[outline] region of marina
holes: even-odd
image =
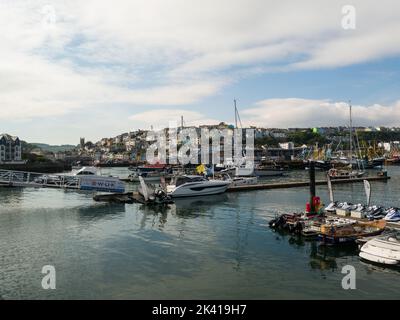
[[[107,300],[128,300],[129,314],[142,318],[228,318],[255,319],[273,310],[299,317],[300,311],[315,312],[317,303],[326,311],[341,310],[340,299],[360,318],[372,308],[358,308],[356,300],[398,300],[400,296],[400,42],[393,38],[400,30],[400,2],[392,0],[345,3],[341,1],[181,1],[76,1],[1,1],[2,30],[0,74],[0,301],[10,306],[12,312],[26,309],[32,315],[32,308],[17,308],[12,300],[100,300],[103,307],[94,309],[89,303],[87,312],[110,310],[114,315],[124,310],[107,307]],[[35,303],[42,314],[46,307]]]
[[[320,299],[323,291],[323,298],[392,298],[400,288],[392,278],[400,276],[396,270],[370,264],[360,260],[358,248],[322,247],[304,237],[270,229],[268,224],[277,214],[302,210],[309,195],[309,186],[303,185],[293,188],[254,190],[250,192],[231,192],[211,196],[177,199],[167,206],[149,206],[139,201],[128,203],[93,202],[94,193],[50,188],[0,188],[3,204],[0,209],[1,233],[7,232],[9,241],[2,244],[1,249],[4,254],[3,265],[10,276],[3,283],[0,294],[4,298],[34,297],[39,298],[105,298],[109,297],[132,298],[184,298],[189,290],[194,298],[246,298],[284,299],[297,298]],[[372,201],[388,207],[398,202],[400,171],[398,167],[388,168],[388,178],[385,182],[370,180],[373,187]],[[39,275],[32,271],[45,261],[50,261],[59,267],[60,289],[52,293],[35,290],[35,284]],[[365,202],[363,183],[343,183],[334,185],[336,199],[353,203]],[[341,267],[350,263],[356,267],[359,279],[357,284],[362,290],[343,292],[340,286]],[[309,171],[293,171],[286,177],[276,177],[270,184],[282,184],[309,180]],[[326,182],[316,189],[324,204],[328,204],[329,194]],[[105,175],[123,176],[126,168],[108,168],[101,172]],[[41,258],[32,259],[44,245],[47,250]],[[138,185],[128,183],[126,192],[136,192]],[[316,181],[324,182],[323,172],[316,172]],[[24,290],[14,290],[16,284],[22,281]],[[44,233],[44,220],[53,226]],[[282,276],[281,271],[289,266],[291,272]],[[25,274],[33,274],[26,279]],[[33,218],[37,223],[31,224]]]

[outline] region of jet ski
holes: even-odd
[[[400,210],[397,208],[390,208],[385,212],[387,213],[384,219],[389,222],[400,222]]]
[[[331,213],[335,213],[338,206],[338,203],[336,202],[331,202],[325,209],[325,211]]]
[[[379,206],[374,205],[366,209],[366,217],[370,220],[376,220],[383,219],[386,215],[384,208]]]

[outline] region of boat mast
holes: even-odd
[[[350,117],[350,157],[350,164],[352,167],[352,159],[353,143],[353,132],[352,115],[352,109],[351,100],[349,100]]]
[[[238,129],[237,120],[237,112],[236,99],[234,99],[234,105],[235,119],[235,128]]]

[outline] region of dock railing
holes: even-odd
[[[54,175],[50,174],[36,173],[20,171],[4,170],[0,170],[0,184],[4,185],[26,187],[48,187],[70,189],[80,189],[80,181],[77,177],[62,175]]]

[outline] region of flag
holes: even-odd
[[[196,169],[197,173],[200,174],[204,174],[205,170],[206,170],[205,166],[202,164],[196,167]]]

